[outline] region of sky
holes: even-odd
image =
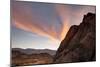
[[[69,29],[72,25],[78,25],[82,22],[83,16],[89,12],[95,13],[95,6],[91,6],[87,5],[88,6],[79,5],[63,4],[46,3],[38,2],[33,2],[17,1],[13,1],[11,4],[11,47],[14,48],[22,48],[27,49],[25,48],[42,49],[48,49],[57,50],[60,45],[61,41],[63,40]]]

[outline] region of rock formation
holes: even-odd
[[[96,55],[95,57],[96,53],[95,55],[96,49],[95,51],[96,45],[96,40],[95,42],[96,38],[96,34],[95,36],[96,32],[96,28],[95,30],[96,26],[96,23],[95,14],[91,13],[86,14],[88,15],[84,15],[82,23],[79,24],[81,25],[75,25],[71,26],[71,27],[68,32],[64,39],[61,43],[60,46],[57,51],[54,59],[54,63],[58,63],[71,62],[80,62],[91,61],[95,61],[96,59]]]

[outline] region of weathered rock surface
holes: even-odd
[[[95,61],[96,59],[96,55],[95,57],[96,53],[95,55],[96,51],[95,49],[96,47],[96,38],[95,34],[96,32],[95,27],[96,29],[95,25],[96,23],[95,14],[91,13],[86,14],[88,15],[84,15],[84,17],[82,23],[79,24],[81,25],[75,25],[70,28],[64,40],[61,42],[60,46],[57,51],[55,56],[54,61],[56,63],[72,62],[80,62],[91,61]]]

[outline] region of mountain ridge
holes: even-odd
[[[12,48],[12,51],[19,51],[23,53],[30,54],[34,54],[45,53],[49,53],[51,55],[55,55],[56,51],[55,50],[47,49],[35,49],[29,48],[25,49],[21,48]]]
[[[96,21],[95,16],[95,14],[91,13],[86,14],[88,15],[84,15],[82,23],[79,24],[81,25],[77,25],[71,26],[71,27],[65,37],[65,38],[61,43],[56,53],[54,60],[55,63],[59,63],[70,62],[79,62],[83,61],[81,62],[88,61],[94,61],[96,60],[95,57],[96,59],[95,54],[95,43],[96,45],[95,41],[96,37],[95,38],[96,33],[95,35],[96,30],[95,29],[96,25],[95,27],[96,22],[94,21]]]

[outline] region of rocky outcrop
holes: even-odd
[[[96,47],[96,41],[95,43],[96,38],[95,33],[96,33],[95,26],[96,22],[95,18],[95,14],[91,13],[86,14],[88,15],[84,15],[82,23],[79,24],[81,25],[75,25],[70,28],[66,36],[62,42],[61,42],[60,46],[57,51],[55,56],[54,61],[56,63],[72,62],[81,62],[90,61],[94,61],[96,60],[95,56],[96,58],[95,54],[96,56],[95,51],[96,53],[95,47],[96,49],[95,45]]]

